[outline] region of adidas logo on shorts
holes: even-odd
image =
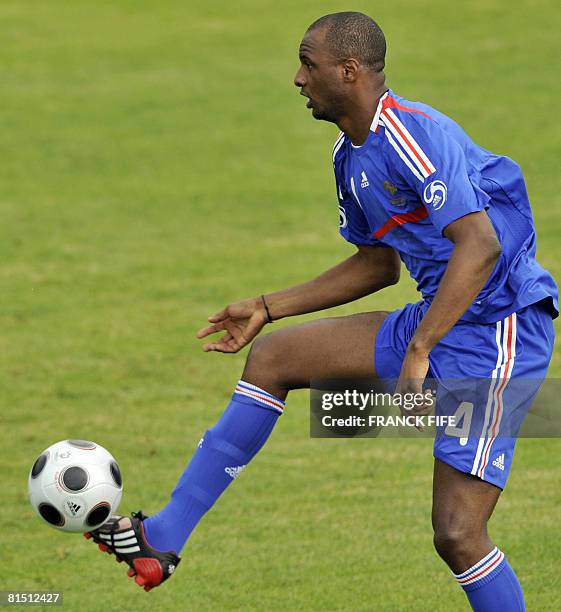
[[[505,468],[504,463],[504,453],[501,453],[500,455],[493,460],[492,465],[496,467],[502,471],[504,471]]]
[[[247,465],[241,465],[243,466],[231,467],[227,467],[223,470],[233,479],[237,478],[242,471],[246,466]]]

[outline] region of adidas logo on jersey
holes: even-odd
[[[227,467],[223,470],[233,479],[237,478],[246,466],[247,465],[241,465],[243,466],[231,467]]]
[[[361,188],[365,188],[369,186],[369,182],[367,177],[364,171],[362,171],[361,176]]]
[[[504,463],[504,453],[501,453],[492,463],[492,465],[496,467],[502,471],[504,471],[505,468]]]

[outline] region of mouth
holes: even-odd
[[[311,108],[313,107],[313,103],[311,99],[308,95],[301,91],[300,94],[301,95],[309,99],[308,100],[306,103],[306,108]]]

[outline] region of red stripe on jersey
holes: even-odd
[[[393,216],[373,234],[376,239],[379,239],[397,227],[409,223],[416,223],[424,219],[428,216],[428,212],[424,205],[412,211],[398,214]]]
[[[405,112],[416,113],[420,114],[429,119],[433,120],[431,117],[422,111],[401,105],[395,99],[388,95],[382,102],[382,111],[388,108],[396,108]]]
[[[387,112],[382,112],[384,119],[390,122],[394,129],[396,130],[407,145],[410,152],[418,161],[429,175],[433,173],[431,169],[417,152],[411,142],[407,135],[402,131],[398,125]]]

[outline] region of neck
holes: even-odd
[[[353,145],[358,146],[362,145],[367,139],[374,116],[381,96],[386,92],[387,88],[384,83],[375,89],[368,91],[352,100],[344,116],[337,121],[338,128],[349,137]]]

